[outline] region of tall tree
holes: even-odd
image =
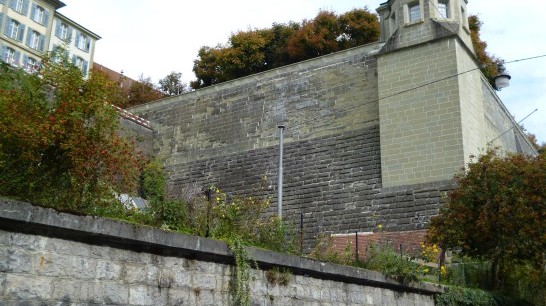
[[[341,45],[342,49],[354,47],[376,41],[379,39],[380,30],[377,16],[369,12],[368,10],[355,9],[341,15],[339,18],[339,26],[342,34],[337,38]]]
[[[46,58],[38,75],[31,75],[3,64],[0,67],[0,195],[70,210],[88,211],[104,204],[106,199],[112,198],[114,190],[119,192],[132,190],[138,182],[139,168],[139,159],[132,144],[117,134],[118,115],[109,103],[119,95],[119,87],[99,74],[83,79],[80,70],[64,61],[52,61]]]
[[[188,91],[187,84],[182,81],[182,73],[172,71],[172,72],[159,81],[159,87],[162,92],[170,96],[177,95],[184,93]]]
[[[149,77],[145,77],[141,74],[138,81],[131,84],[129,88],[128,93],[127,101],[125,107],[128,107],[146,103],[164,98],[166,96],[159,90],[158,90]]]
[[[479,156],[474,162],[470,163],[464,172],[455,177],[457,187],[450,193],[448,205],[441,210],[440,214],[431,220],[428,238],[430,242],[436,243],[445,249],[460,249],[463,255],[488,260],[492,262],[492,283],[495,288],[501,284],[511,266],[518,264],[529,264],[540,274],[544,269],[546,262],[545,252],[546,248],[546,190],[546,159],[542,156],[511,155],[501,156],[490,149],[486,154]]]
[[[337,39],[341,33],[339,27],[338,19],[337,15],[332,12],[325,11],[321,11],[312,21],[303,21],[302,27],[290,37],[287,47],[289,55],[292,61],[295,62],[335,52],[340,50],[340,46]]]
[[[332,12],[322,11],[312,20],[305,20],[301,23],[291,22],[287,24],[280,24],[274,23],[271,28],[255,30],[241,31],[231,35],[228,42],[225,46],[220,45],[213,47],[204,46],[199,50],[198,59],[194,61],[193,69],[198,79],[191,82],[191,87],[195,89],[204,87],[304,60],[363,44],[369,43],[377,40],[379,36],[379,23],[376,15],[370,12],[367,8],[354,10],[339,16]]]

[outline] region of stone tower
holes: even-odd
[[[381,41],[384,45],[378,55],[378,76],[381,160],[383,187],[410,185],[451,179],[456,171],[464,166],[471,154],[475,154],[485,147],[488,139],[484,128],[483,77],[479,70],[471,41],[467,15],[467,0],[391,0],[381,5],[377,10],[381,19]]]

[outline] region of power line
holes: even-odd
[[[342,114],[362,106],[377,102],[413,91],[424,87],[454,78],[464,74],[471,72],[482,69],[479,67],[472,69],[455,74],[436,80],[420,85],[398,92],[382,97],[368,101],[362,104],[356,105],[345,109],[336,113],[331,114],[336,115]],[[503,62],[506,64],[519,62],[537,59],[546,57],[546,54],[545,54],[524,58],[508,61]],[[299,127],[304,124],[315,120],[316,119],[311,119],[300,122],[296,125],[292,126],[288,125],[286,127],[287,130],[292,129]],[[492,65],[496,65],[496,63],[492,63],[486,66]]]
[[[494,139],[490,141],[485,145],[487,145],[491,144],[491,143],[505,135],[508,132],[513,129],[522,122],[529,117],[539,109],[536,109],[533,111],[521,120],[515,124],[507,130]]]

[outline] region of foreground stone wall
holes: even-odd
[[[232,257],[225,244],[218,241],[165,232],[157,229],[140,227],[105,219],[75,216],[35,207],[28,204],[0,199],[0,305],[86,305],[93,304],[140,305],[232,305],[231,283],[233,274]],[[402,285],[375,272],[319,262],[257,249],[249,249],[261,270],[252,270],[251,293],[251,305],[433,305],[432,295],[440,290],[428,284]],[[274,266],[283,267],[292,271],[293,276],[285,286],[268,282],[265,270]]]

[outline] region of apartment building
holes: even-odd
[[[87,75],[92,66],[96,41],[102,38],[57,11],[66,5],[58,0],[0,0],[0,60],[5,62],[15,67],[19,67],[30,73],[35,71],[39,66],[44,55],[49,51],[57,50],[61,48],[68,58],[78,67],[82,70],[83,74]]]

